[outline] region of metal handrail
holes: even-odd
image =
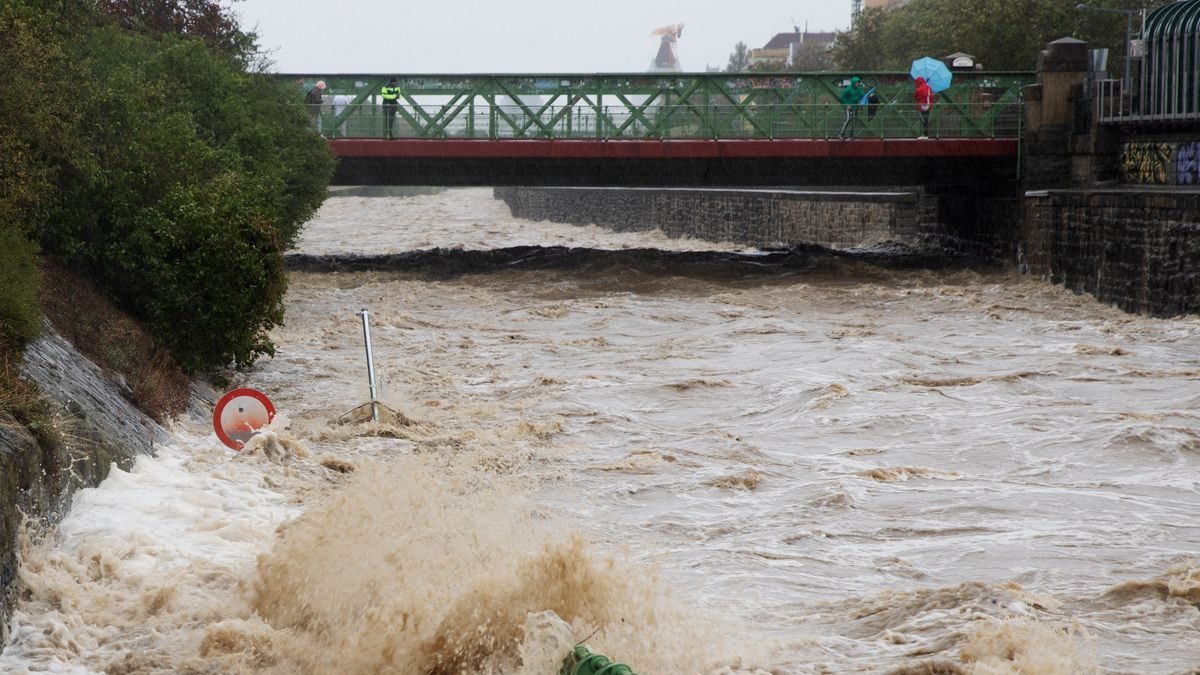
[[[448,106],[439,101],[422,102],[417,96],[391,108],[395,113],[389,136],[397,138],[517,140],[522,139],[662,140],[673,139],[837,139],[846,119],[846,106],[838,104],[705,104],[688,101],[654,104],[540,106],[481,102]],[[1014,138],[1019,136],[1023,105],[1020,99],[998,104],[976,104],[938,103],[933,108],[928,136],[932,138]],[[915,138],[924,134],[916,106],[906,102],[885,102],[873,107],[854,105],[848,136],[855,138]],[[386,107],[369,102],[322,108],[322,130],[330,138],[388,138]]]

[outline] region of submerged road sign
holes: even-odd
[[[275,409],[267,396],[257,390],[246,388],[239,388],[226,393],[216,405],[213,417],[213,426],[217,436],[226,446],[239,451],[244,445],[257,431],[271,422],[275,414]]]

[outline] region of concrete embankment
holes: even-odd
[[[45,334],[26,347],[20,369],[23,376],[37,385],[48,404],[46,414],[32,424],[0,423],[0,473],[4,478],[0,491],[0,615],[4,628],[17,591],[16,575],[19,530],[26,521],[31,534],[38,534],[60,519],[69,508],[72,494],[80,487],[93,486],[105,478],[114,464],[128,469],[137,455],[150,453],[155,443],[167,438],[164,429],[128,401],[125,383],[104,373],[47,324]]]
[[[76,489],[98,485],[115,465],[128,469],[138,456],[153,453],[156,445],[169,438],[158,420],[174,419],[185,412],[209,415],[215,394],[205,385],[191,381],[136,322],[122,312],[85,279],[48,260],[43,266],[41,301],[45,318],[43,335],[28,343],[20,354],[6,352],[0,356],[5,385],[0,392],[0,497],[0,625],[6,630],[19,585],[17,578],[20,531],[36,538],[48,532],[69,510]]]

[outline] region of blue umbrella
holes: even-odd
[[[928,57],[922,57],[913,62],[909,73],[914,79],[919,77],[924,78],[934,93],[941,92],[951,86],[952,74],[945,64],[939,60]]]

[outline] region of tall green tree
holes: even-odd
[[[849,71],[869,71],[885,69],[886,58],[881,48],[880,42],[889,16],[884,10],[877,8],[865,8],[858,15],[850,31],[838,33],[834,44],[830,51],[832,58],[838,69]]]
[[[225,55],[243,59],[251,57],[256,49],[254,34],[241,31],[231,10],[215,0],[96,0],[97,9],[104,14],[117,18],[121,26],[132,31],[160,34],[170,34],[198,38],[211,48]]]
[[[888,11],[869,9],[863,11],[850,31],[839,33],[833,53],[838,68],[845,70],[905,70],[913,59],[926,55],[939,57],[956,52],[970,53],[988,70],[1031,70],[1035,68],[1038,56],[1048,42],[1067,36],[1085,40],[1095,47],[1109,47],[1116,62],[1124,57],[1125,18],[1122,14],[1076,9],[1076,2],[1063,0],[913,0],[905,6]],[[1163,5],[1172,0],[1092,0],[1089,5],[1108,8],[1151,8]]]

